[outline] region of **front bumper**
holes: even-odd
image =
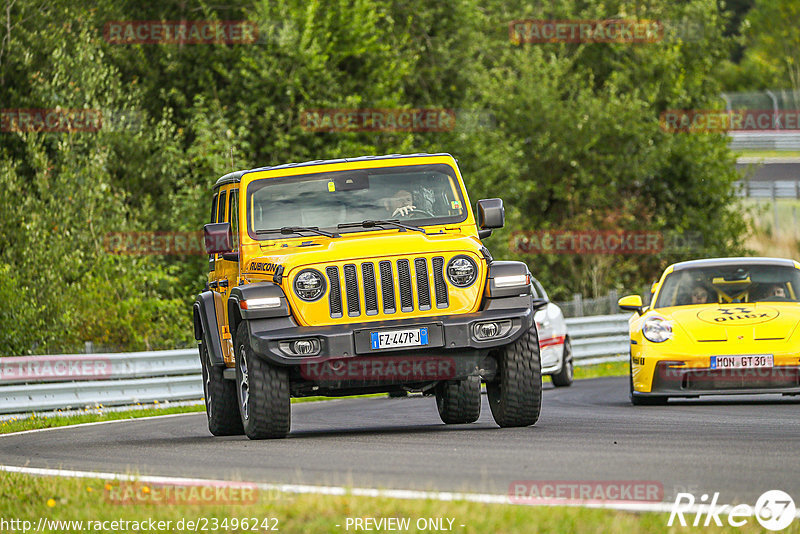
[[[643,397],[652,396],[668,396],[673,397],[684,396],[773,393],[800,394],[800,365],[781,365],[769,368],[727,369],[714,369],[707,367],[676,367],[666,361],[656,362],[650,393],[634,392],[634,395]]]
[[[352,323],[345,325],[305,327],[297,326],[291,317],[270,318],[247,321],[252,348],[257,355],[276,365],[297,366],[312,360],[394,356],[399,357],[416,355],[458,357],[462,355],[485,356],[491,349],[512,343],[533,326],[533,314],[530,308],[503,309],[487,310],[469,314],[447,315],[436,317],[408,318],[386,321]],[[369,343],[369,333],[383,330],[406,329],[418,327],[429,327],[429,345],[418,347],[404,347],[393,349],[373,349]],[[486,340],[478,340],[473,333],[473,324],[487,321],[511,321],[511,327],[504,335]],[[285,351],[286,344],[298,339],[317,339],[320,351],[311,358],[291,355]]]

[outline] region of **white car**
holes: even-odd
[[[573,379],[573,359],[571,345],[562,311],[557,305],[551,302],[543,287],[535,278],[531,276],[531,288],[534,298],[541,298],[546,300],[547,304],[535,313],[534,318],[538,330],[542,370],[542,375],[550,375],[553,385],[557,387],[571,386]]]

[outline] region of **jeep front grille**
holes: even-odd
[[[355,266],[352,264],[344,265],[344,272],[346,292],[347,299],[348,315],[352,317],[360,315],[359,289]]]
[[[378,302],[374,267],[372,263],[362,263],[362,276],[364,288],[365,310],[367,315],[376,315],[378,312]]]
[[[355,264],[344,264],[344,291],[342,291],[339,270],[337,266],[330,266],[325,269],[330,285],[329,300],[330,317],[335,318],[342,317],[343,311],[342,295],[346,296],[348,316],[355,317],[362,315],[362,298],[364,313],[369,316],[381,314],[393,314],[397,312],[397,299],[399,295],[400,312],[410,312],[415,310],[415,302],[419,311],[426,311],[432,308],[431,286],[428,259],[422,257],[413,259],[413,281],[410,262],[407,258],[393,262],[385,260],[378,262],[377,277],[374,262],[362,262],[359,267]],[[449,303],[447,288],[443,273],[444,257],[434,257],[431,261],[435,301],[438,309],[447,308]],[[361,276],[360,283],[358,275],[359,269]],[[394,290],[398,285],[398,293]]]
[[[339,274],[338,269],[332,266],[325,269],[330,283],[329,304],[330,314],[332,318],[339,318],[343,316]]]
[[[443,269],[444,265],[444,258],[440,257],[435,257],[432,261],[433,265],[435,294],[437,308],[448,308],[448,298],[447,285],[444,279]]]

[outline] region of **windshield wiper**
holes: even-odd
[[[342,237],[337,233],[332,233],[320,230],[318,227],[310,227],[294,226],[292,227],[284,227],[277,229],[269,229],[257,230],[255,234],[279,233],[283,235],[298,234],[302,232],[307,232],[331,238],[335,238]]]
[[[427,232],[422,228],[401,223],[396,220],[365,220],[359,223],[349,223],[339,224],[336,228],[348,228],[359,227],[368,228],[388,226],[393,226],[399,228],[403,231],[409,230],[416,231],[426,234]]]

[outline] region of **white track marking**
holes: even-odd
[[[186,412],[175,414],[170,414],[141,417],[134,417],[122,419],[117,419],[105,421],[89,422],[70,425],[56,426],[52,427],[0,434],[0,439],[4,437],[12,436],[65,429],[85,427],[92,426],[141,420],[147,420],[176,417],[190,415],[205,414],[204,410],[194,412]]]
[[[513,503],[508,495],[390,489],[358,488],[350,488],[342,486],[322,486],[291,484],[256,483],[244,481],[226,481],[222,480],[144,475],[139,476],[117,473],[68,470],[0,465],[0,472],[18,473],[39,476],[57,476],[69,478],[85,478],[181,486],[210,485],[253,485],[261,490],[301,494],[335,495],[339,496],[348,495],[400,499],[408,500],[412,499],[446,501],[462,501],[489,504],[512,504],[528,506],[560,506],[594,508],[634,512],[653,512],[670,513],[673,503],[663,502],[591,502],[551,500],[536,502]],[[705,509],[702,505],[682,509],[685,514],[694,514]],[[800,510],[795,516],[800,517]]]

